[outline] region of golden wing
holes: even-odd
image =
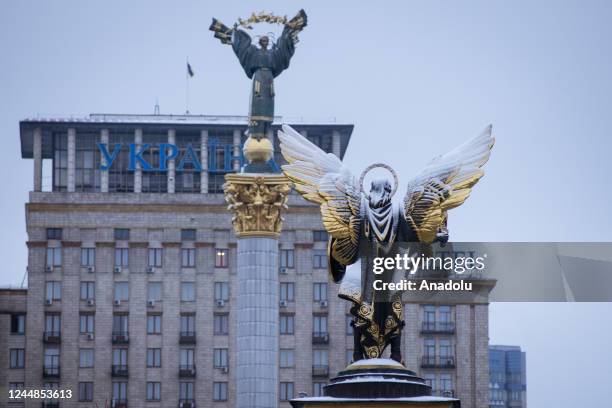
[[[282,166],[282,170],[289,179],[294,182],[296,190],[307,200],[319,204],[324,227],[330,235],[330,255],[338,262],[343,265],[354,263],[357,257],[359,233],[361,222],[361,193],[354,177],[343,166],[339,158],[333,154],[325,152],[287,125],[283,125],[279,132],[280,146],[282,154],[289,164]]]
[[[463,144],[446,154],[438,157],[431,161],[425,169],[414,179],[409,183],[407,193],[404,200],[404,215],[408,223],[416,233],[420,242],[431,243],[436,239],[436,235],[439,229],[446,229],[447,211],[460,205],[468,198],[472,188],[485,173],[481,168],[488,160],[495,140],[491,134],[492,128],[490,124],[481,134]]]

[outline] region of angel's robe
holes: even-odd
[[[265,137],[274,119],[274,88],[273,79],[288,67],[295,50],[295,46],[291,29],[286,27],[277,42],[268,49],[262,49],[252,44],[251,37],[245,32],[241,30],[234,30],[232,41],[232,47],[248,78],[252,79],[252,88],[250,100],[249,119],[249,136],[259,139]]]

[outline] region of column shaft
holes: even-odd
[[[278,239],[269,237],[243,237],[238,239],[237,251],[238,255],[237,274],[238,290],[237,294],[236,379],[237,408],[273,408],[278,406],[278,349],[279,345],[278,256]]]
[[[75,192],[75,184],[76,176],[75,178],[76,155],[76,130],[73,128],[69,128],[67,136],[68,159],[67,166],[67,192]]]
[[[175,158],[171,158],[173,159],[168,160],[167,184],[167,193],[175,193]],[[168,144],[176,145],[176,134],[174,129],[168,129]]]
[[[34,191],[42,191],[42,132],[40,128],[36,128],[33,132],[33,147],[34,169]]]
[[[201,144],[200,159],[202,170],[200,176],[200,180],[201,184],[200,189],[201,193],[204,194],[208,193],[208,130],[201,130]]]
[[[105,193],[109,191],[109,175],[108,170],[100,172],[100,186],[101,192]],[[109,129],[102,129],[100,136],[100,143],[105,144],[108,148],[109,138]],[[100,156],[101,156],[100,160],[102,165],[108,165],[107,161],[104,155],[100,151]]]
[[[142,193],[142,169],[140,164],[137,160],[134,173],[134,193]],[[139,152],[143,141],[143,130],[139,128],[135,130],[134,141],[135,146],[136,144],[136,150]]]
[[[332,133],[332,153],[338,157],[340,158],[341,154],[341,136],[339,131],[335,130]]]
[[[241,134],[241,130],[239,129],[235,129],[233,133],[233,170],[235,171],[239,171],[240,169],[240,161],[239,156],[240,156]]]

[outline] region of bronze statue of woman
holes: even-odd
[[[261,14],[252,16],[249,22],[281,22],[285,25],[283,31],[277,42],[270,45],[270,39],[266,35],[259,38],[259,47],[253,44],[251,37],[245,30],[239,28],[238,22],[232,30],[214,18],[209,29],[215,32],[215,37],[225,44],[231,44],[236,55],[248,78],[253,80],[250,100],[248,136],[259,140],[265,137],[274,119],[274,78],[288,68],[298,40],[297,35],[307,24],[307,15],[302,9],[290,22],[275,16]],[[241,25],[245,25],[244,21]]]

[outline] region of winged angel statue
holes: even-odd
[[[325,152],[286,124],[279,133],[281,151],[288,164],[282,166],[284,173],[295,185],[296,190],[307,200],[320,205],[323,225],[329,234],[328,247],[328,269],[335,283],[340,283],[339,296],[352,302],[351,312],[353,316],[354,350],[353,360],[381,357],[386,347],[390,345],[392,359],[401,362],[401,331],[403,327],[401,291],[374,291],[373,284],[373,257],[394,257],[399,250],[397,242],[414,243],[422,248],[436,242],[444,243],[448,240],[447,211],[459,206],[468,198],[472,188],[484,174],[482,167],[487,161],[494,143],[490,125],[479,135],[444,155],[435,158],[409,183],[402,205],[393,202],[392,198],[398,187],[398,177],[391,167],[383,164],[375,164],[367,167],[358,181],[334,154]],[[366,173],[376,167],[386,168],[394,177],[394,186],[387,179],[373,180],[368,194],[362,189]],[[395,269],[375,277],[387,282],[396,282],[405,277],[405,271]]]

